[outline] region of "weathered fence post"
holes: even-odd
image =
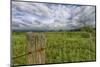
[[[45,62],[45,44],[46,42],[45,37],[43,33],[39,33],[29,32],[27,34],[28,45],[27,43],[26,49],[26,53],[28,53],[30,54],[26,56],[27,64],[44,64]]]

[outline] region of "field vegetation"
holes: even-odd
[[[85,27],[87,28],[82,28],[78,30],[71,31],[65,32],[67,31],[59,32],[44,32],[45,38],[46,36],[46,41],[45,50],[46,55],[45,58],[46,56],[45,62],[48,63],[56,63],[71,62],[89,61],[95,61],[96,59],[96,33],[94,28],[89,28]],[[26,49],[25,49],[27,45],[26,32],[12,32],[12,57],[14,57],[24,54]],[[26,60],[27,60],[24,55],[23,57],[15,58],[17,59],[12,59],[12,63],[15,64],[26,64]],[[34,32],[37,33],[42,33],[40,32]]]

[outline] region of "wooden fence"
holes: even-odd
[[[28,44],[26,48],[26,53],[30,53],[31,54],[27,55],[27,64],[44,64],[45,62],[45,49],[44,51],[45,47],[45,42],[46,44],[45,35],[44,37],[43,33],[38,33],[28,32],[27,35]]]

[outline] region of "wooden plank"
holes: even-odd
[[[26,56],[27,60],[27,64],[44,64],[45,62],[45,43],[46,43],[44,34],[43,33],[39,33],[29,32],[27,34],[28,45],[26,47],[26,53],[30,53],[30,54]]]

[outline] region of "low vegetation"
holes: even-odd
[[[95,40],[96,42],[95,38],[96,40],[95,35],[95,29],[85,28],[87,29],[83,28],[85,29],[81,29],[80,31],[76,31],[60,32],[44,32],[44,34],[46,38],[47,41],[45,47],[46,47],[45,50],[46,55],[45,58],[46,56],[45,62],[48,63],[56,63],[71,62],[89,61],[95,61],[96,59],[96,45]],[[26,32],[12,32],[12,57],[18,56],[25,53],[27,42],[26,36]],[[25,57],[25,56],[15,59],[12,59],[13,64],[26,64],[26,60],[27,60]]]

